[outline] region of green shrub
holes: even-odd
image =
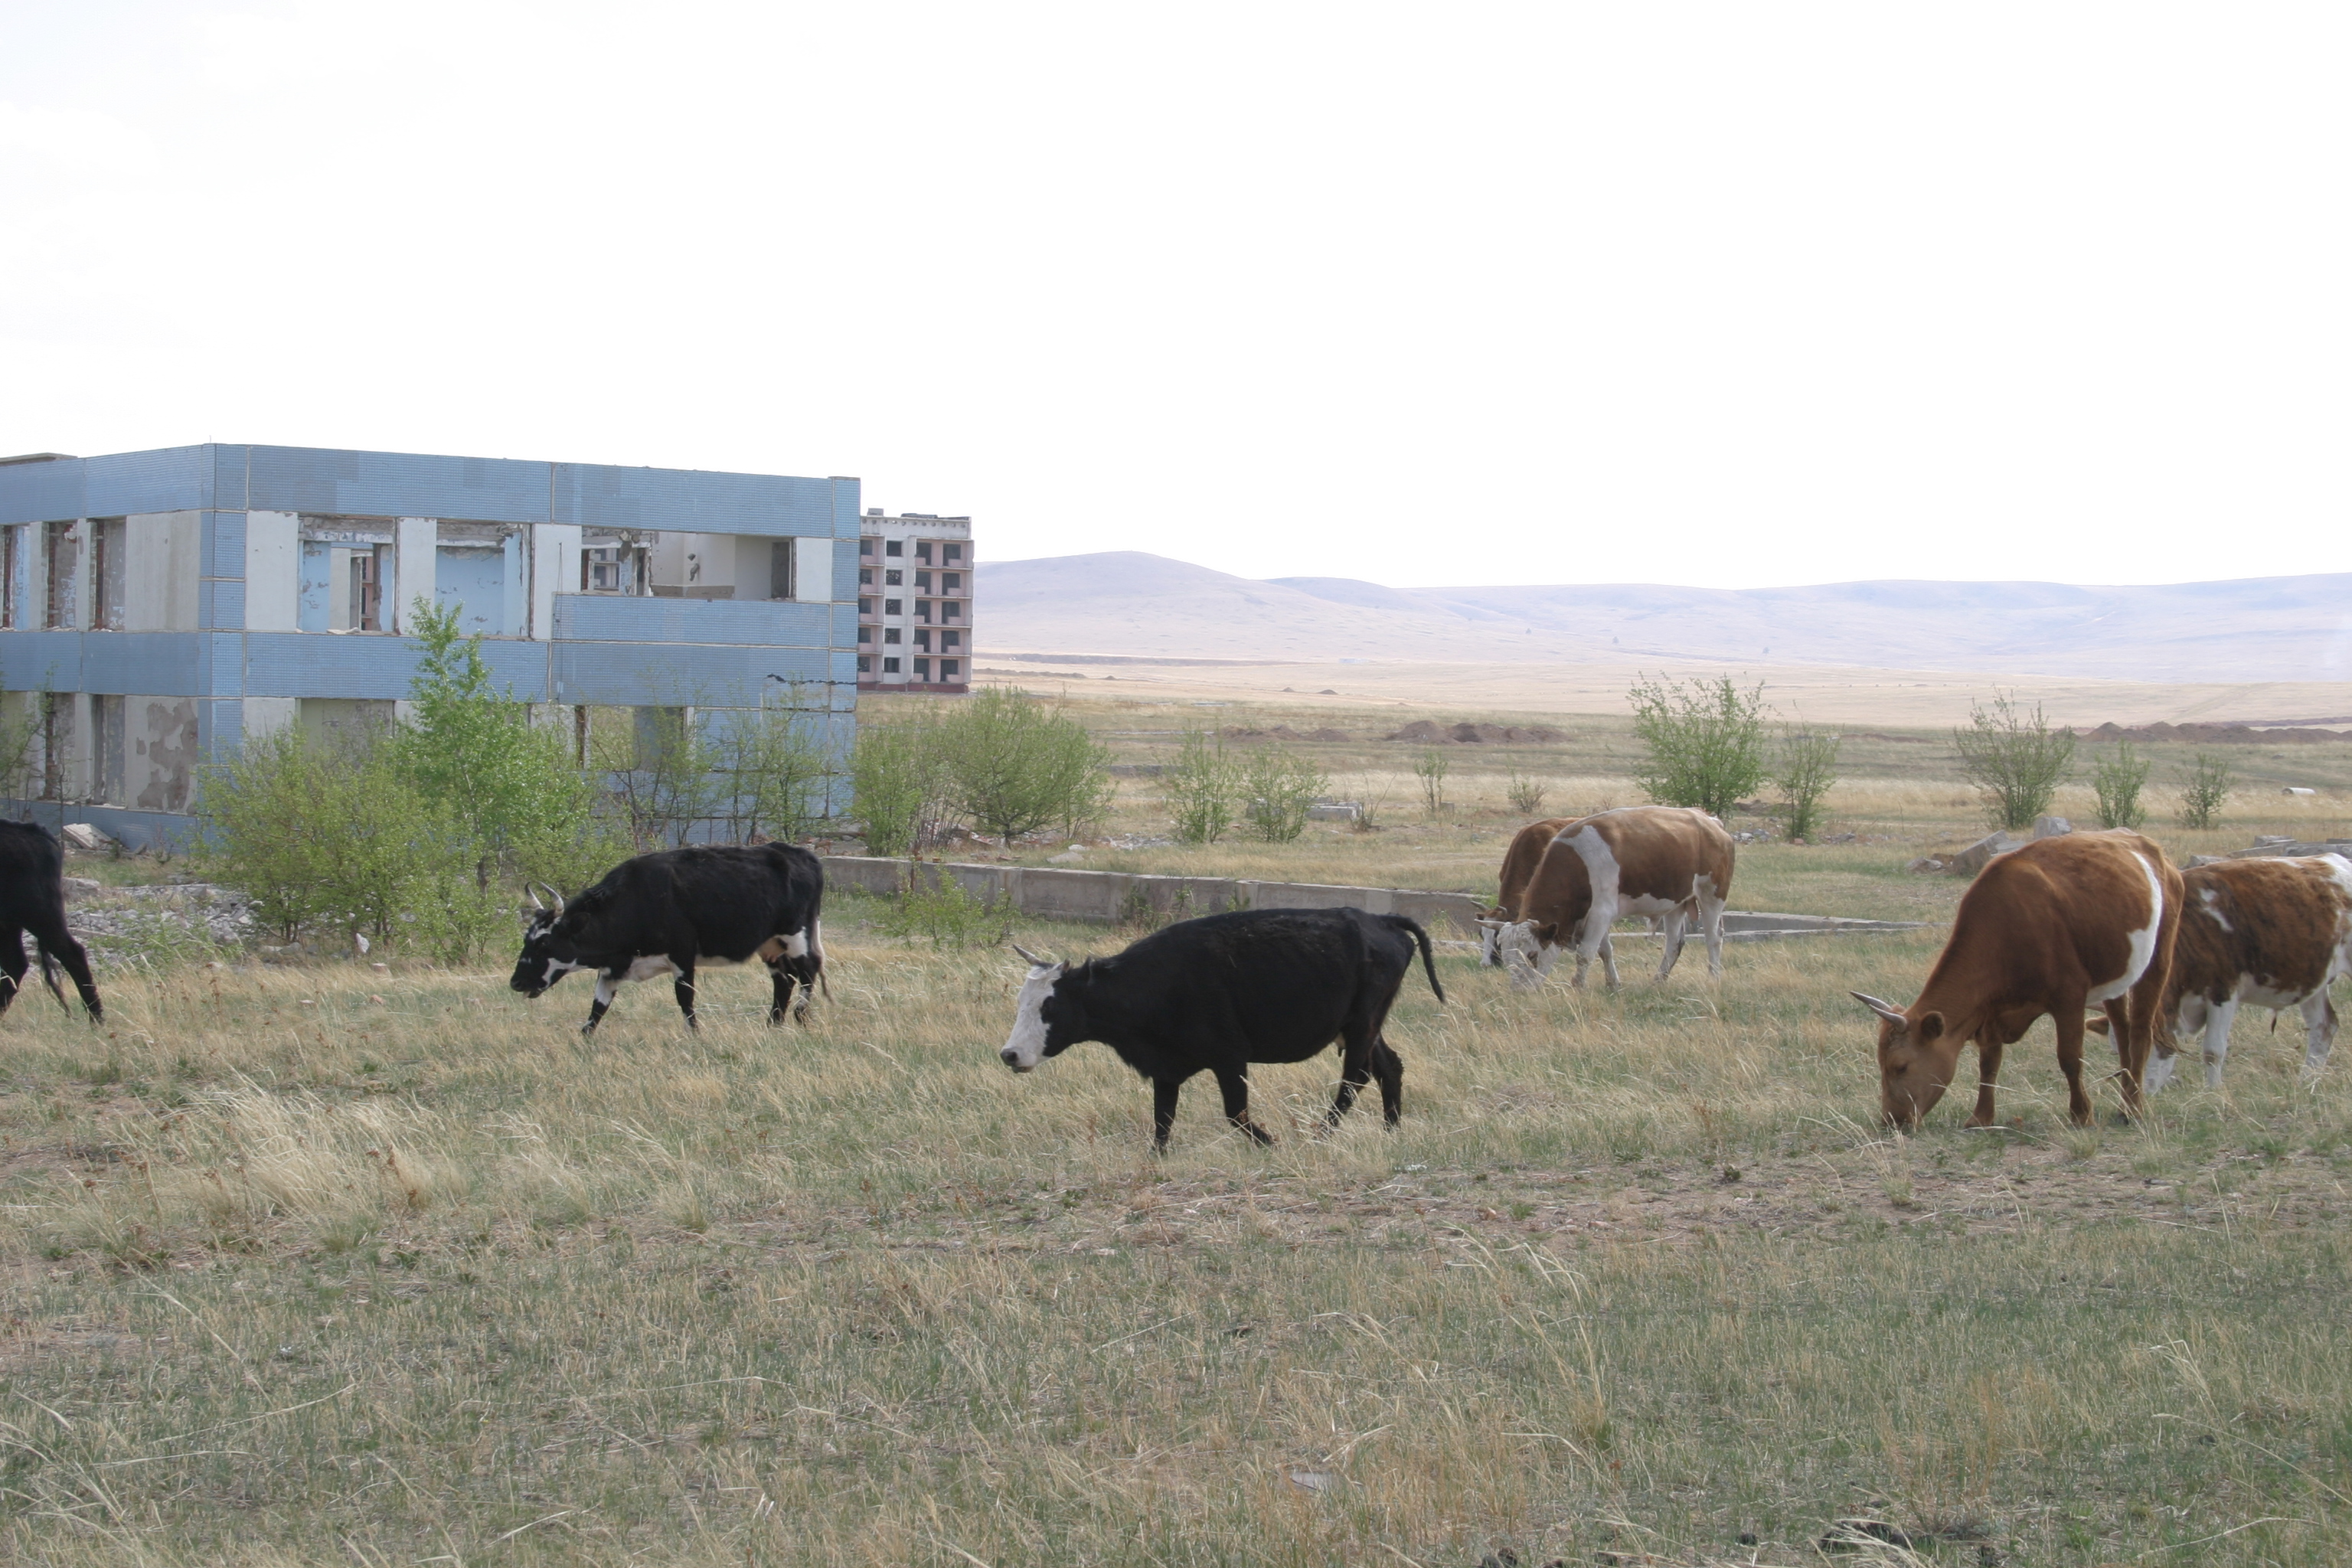
[[[1412,763],[1412,771],[1419,782],[1426,814],[1433,817],[1441,814],[1446,806],[1444,791],[1444,781],[1450,771],[1450,761],[1440,748],[1433,746],[1424,750]]]
[[[1108,799],[1108,752],[1076,721],[1014,689],[989,689],[966,699],[938,722],[935,734],[950,802],[979,828],[1007,842],[1051,823],[1073,829],[1101,813]]]
[[[2101,827],[2137,829],[2144,824],[2147,813],[2140,798],[2150,772],[2150,764],[2137,754],[2129,742],[2121,742],[2109,748],[2094,763],[2090,776],[2097,799],[2098,818]]]
[[[933,839],[945,819],[947,782],[941,755],[929,723],[860,727],[851,759],[852,812],[870,854],[889,857],[907,855]]]
[[[1513,767],[1507,773],[1507,798],[1514,812],[1528,817],[1539,817],[1546,797],[1546,787],[1540,779]]]
[[[2201,829],[2212,826],[2219,811],[2234,790],[2234,773],[2231,763],[2222,755],[2201,751],[2195,753],[2192,767],[2182,776],[2180,818],[2184,826]]]
[[[1963,774],[1984,800],[1988,821],[1998,829],[2027,828],[2048,809],[2057,789],[2068,774],[2076,738],[2071,729],[2048,727],[2039,704],[2028,714],[2018,710],[2009,696],[1996,696],[1990,707],[1972,703],[1969,724],[1952,731]]]
[[[1635,771],[1635,781],[1652,800],[1661,804],[1701,808],[1718,817],[1727,817],[1736,802],[1753,792],[1768,776],[1766,715],[1760,683],[1743,691],[1728,675],[1708,680],[1642,679],[1629,690],[1636,733],[1647,753]]]
[[[926,888],[912,880],[897,896],[890,910],[878,924],[886,933],[902,937],[926,937],[938,948],[1000,943],[1007,939],[1016,912],[1008,897],[987,900],[972,898],[952,876],[940,871],[936,886]]]
[[[822,819],[825,786],[833,773],[833,753],[818,729],[819,719],[800,711],[797,691],[789,705],[719,714],[720,727],[708,746],[714,771],[711,813],[733,842],[749,843],[755,835],[790,842],[808,837]]]
[[[1243,814],[1254,836],[1265,843],[1289,842],[1300,837],[1308,820],[1307,810],[1328,787],[1328,775],[1309,760],[1280,747],[1268,746],[1250,753],[1242,769],[1242,791],[1246,800]]]
[[[1809,841],[1815,837],[1822,821],[1822,801],[1838,781],[1836,773],[1840,746],[1839,737],[1793,730],[1783,736],[1772,780],[1788,805],[1790,838]]]
[[[1214,843],[1234,825],[1236,801],[1243,786],[1241,760],[1227,753],[1222,736],[1198,728],[1185,733],[1176,758],[1159,780],[1160,791],[1174,819],[1174,836],[1180,842],[1197,844]]]

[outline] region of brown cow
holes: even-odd
[[[1601,955],[1608,985],[1620,984],[1609,932],[1616,919],[1630,915],[1664,917],[1665,947],[1658,978],[1666,978],[1677,963],[1690,921],[1698,920],[1706,943],[1710,975],[1721,974],[1722,917],[1736,860],[1734,841],[1719,821],[1701,810],[1678,807],[1622,807],[1573,821],[1555,836],[1521,899],[1520,920],[1501,929],[1496,942],[1514,970],[1514,984],[1539,984],[1560,952],[1573,946],[1578,955],[1572,984],[1581,986],[1592,957]]]
[[[1994,1121],[1995,1086],[2003,1050],[2046,1012],[2054,1019],[2059,1063],[2069,1085],[2069,1119],[2080,1125],[2092,1120],[2081,1062],[2086,1006],[2102,1005],[2119,1041],[2126,1110],[2139,1110],[2141,1073],[2162,1024],[2160,1006],[2182,901],[2182,879],[2156,844],[2134,832],[2082,832],[2035,841],[1990,861],[1963,896],[1949,937],[1919,996],[1907,1009],[1854,992],[1881,1019],[1877,1046],[1885,1119],[1895,1127],[1913,1128],[1950,1087],[1962,1047],[1973,1040],[1979,1052],[1979,1089],[1969,1127]]]
[[[1525,889],[1554,837],[1574,819],[1554,818],[1530,824],[1517,832],[1507,852],[1500,872],[1498,902],[1480,919],[1482,965],[1497,967],[1504,963],[1496,937],[1503,927],[1520,919],[1520,907]]]
[[[2201,1036],[2207,1088],[2219,1089],[2232,1023],[2241,1004],[2300,1011],[2306,1025],[2305,1081],[2320,1074],[2329,1053],[2337,1021],[2328,994],[2333,980],[2352,971],[2352,863],[2340,856],[2269,858],[2220,862],[2183,872],[2183,909],[2163,1011],[2182,1039]],[[2169,1080],[2176,1058],[2170,1039],[2159,1039],[2145,1086],[2154,1093]]]

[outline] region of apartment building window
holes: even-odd
[[[900,627],[885,627],[883,640],[886,645],[898,645],[902,639]]]
[[[126,576],[125,519],[93,520],[90,526],[93,596],[90,626],[93,630],[121,630],[124,625]]]
[[[872,673],[872,657],[866,655],[859,655],[856,659],[856,669],[859,674]]]
[[[859,539],[859,553],[861,557],[871,558],[875,552],[876,539],[867,535]]]
[[[895,597],[884,600],[885,611],[886,616],[897,616],[903,613],[903,601]]]
[[[954,621],[961,618],[961,602],[954,600],[942,601],[941,609],[941,619],[945,621]]]
[[[74,695],[47,690],[40,694],[39,720],[41,752],[40,799],[64,800],[67,787],[66,770],[73,741]]]
[[[92,697],[96,750],[93,797],[100,802],[127,805],[125,757],[126,699],[119,695],[100,695]]]
[[[930,659],[919,658],[913,660],[913,676],[914,679],[929,681],[929,677]]]
[[[857,581],[860,587],[868,587],[874,585],[873,568],[861,566],[858,572]]]
[[[885,555],[890,557],[902,557],[904,552],[903,541],[891,540],[885,542]]]
[[[349,625],[354,629],[368,632],[383,631],[382,620],[384,559],[390,554],[390,547],[379,546],[352,555],[349,598]]]
[[[943,681],[955,682],[961,679],[961,661],[957,659],[942,659],[940,668],[940,679]]]
[[[932,543],[927,540],[917,543],[916,552],[916,559],[928,564],[932,561]]]
[[[867,616],[873,613],[874,601],[869,597],[860,597],[857,601],[858,613],[862,616]]]
[[[920,619],[928,623],[932,617],[933,605],[931,600],[917,600],[916,605],[916,615]]]
[[[940,590],[943,594],[952,595],[961,592],[961,573],[947,572],[941,574]]]
[[[904,575],[903,571],[897,569],[885,569],[884,585],[897,586],[902,585]]]
[[[943,551],[943,558],[946,563],[959,563],[962,558],[963,547],[961,543],[950,542],[944,544]]]
[[[68,521],[44,523],[44,564],[47,587],[44,625],[52,628],[71,628],[76,625],[75,605],[76,577],[79,565],[79,543],[74,534],[75,524]]]
[[[929,592],[932,587],[932,574],[926,570],[918,570],[915,574],[915,587],[921,592]]]
[[[870,626],[861,625],[857,627],[856,640],[860,645],[870,644],[872,637],[871,634],[873,629]]]
[[[790,538],[772,542],[771,548],[768,597],[773,600],[788,600],[796,597],[797,586],[795,576],[795,542]]]
[[[926,652],[930,651],[930,634],[928,630],[919,629],[915,632],[914,646],[917,649]]]
[[[944,650],[961,647],[961,632],[956,630],[946,630],[940,633],[940,646]]]
[[[15,629],[18,624],[16,592],[18,578],[21,528],[0,528],[0,629]]]
[[[896,658],[886,657],[883,661],[883,674],[896,674],[900,672],[900,660]]]
[[[625,563],[619,547],[598,547],[583,550],[581,592],[587,593],[621,593],[624,589]]]

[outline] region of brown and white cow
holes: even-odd
[[[2339,855],[2223,861],[2183,872],[2184,904],[2164,1006],[2182,1041],[2201,1036],[2207,1088],[2220,1089],[2232,1022],[2242,1004],[2300,1011],[2306,1026],[2305,1080],[2315,1078],[2326,1065],[2337,1023],[2328,992],[2333,980],[2352,971],[2352,863]],[[2145,1085],[2151,1093],[2166,1086],[2176,1061],[2170,1040],[2159,1040]]]
[[[1678,807],[1622,807],[1570,822],[1556,835],[1522,896],[1519,919],[1498,931],[1497,944],[1519,985],[1540,984],[1561,952],[1573,947],[1578,956],[1572,984],[1581,986],[1592,957],[1601,956],[1609,986],[1620,984],[1609,934],[1615,921],[1625,916],[1662,916],[1665,946],[1658,978],[1664,979],[1675,966],[1691,921],[1696,919],[1706,943],[1710,975],[1721,974],[1722,918],[1737,858],[1734,841],[1719,821],[1701,810]]]
[[[1543,857],[1559,832],[1575,819],[1562,817],[1536,822],[1518,829],[1507,849],[1500,870],[1498,901],[1479,920],[1482,966],[1499,966],[1504,963],[1496,937],[1503,927],[1519,920],[1523,895]]]
[[[2093,1112],[2081,1074],[2085,1009],[2103,1005],[2119,1043],[2125,1107],[2137,1111],[2142,1071],[2163,1023],[2160,1008],[2182,903],[2182,879],[2158,845],[2136,833],[2120,831],[2076,833],[2032,842],[1990,861],[1963,895],[1948,941],[1917,999],[1905,1010],[1856,991],[1881,1020],[1877,1044],[1884,1117],[1896,1127],[1915,1127],[1950,1086],[1963,1046],[1973,1041],[1979,1049],[1979,1088],[1969,1127],[1991,1123],[2002,1051],[2046,1012],[2054,1019],[2059,1063],[2068,1083],[2070,1120],[2086,1125]]]

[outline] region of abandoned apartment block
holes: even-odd
[[[744,713],[789,704],[841,746],[852,738],[859,676],[860,481],[311,448],[207,445],[82,458],[46,453],[0,460],[0,796],[17,816],[37,799],[134,845],[186,835],[204,763],[233,755],[244,738],[297,723],[320,739],[393,720],[408,692],[416,652],[404,634],[419,601],[455,613],[507,689],[531,704],[567,710],[584,735],[590,710],[614,707],[721,725]]]
[[[857,542],[857,683],[862,691],[968,692],[971,665],[974,567],[970,518],[912,513],[891,517],[879,509],[866,510]]]

